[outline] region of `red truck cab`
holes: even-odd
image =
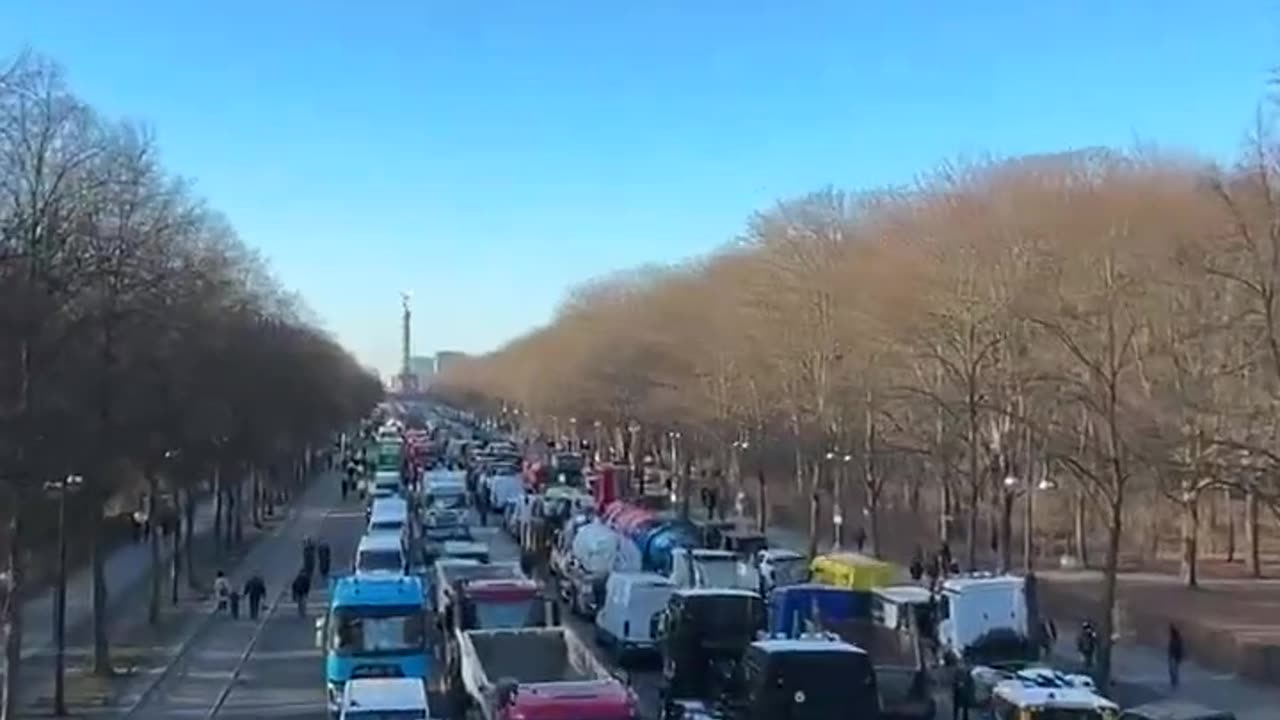
[[[506,629],[547,625],[547,602],[540,583],[533,579],[521,578],[517,579],[479,579],[466,582],[463,592],[463,629]]]
[[[636,696],[628,687],[615,680],[593,680],[577,682],[566,682],[547,685],[534,685],[516,688],[510,702],[502,708],[499,720],[633,720],[638,717],[638,704]]]

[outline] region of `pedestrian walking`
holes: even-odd
[[[925,570],[923,560],[923,550],[917,545],[913,553],[909,568],[909,572],[910,576],[914,582],[919,582],[925,574]]]
[[[1040,635],[1041,647],[1044,658],[1047,660],[1051,658],[1057,641],[1057,630],[1051,618],[1045,617],[1040,624]]]
[[[858,553],[863,552],[867,538],[867,534],[865,530],[861,525],[855,530],[855,534],[854,538]]]
[[[250,618],[254,621],[258,619],[264,597],[266,593],[266,589],[265,582],[259,573],[255,572],[246,582],[242,592],[247,600]]]
[[[331,565],[331,549],[328,543],[322,542],[317,549],[317,554],[318,566],[321,577],[328,579]]]
[[[969,710],[973,698],[974,690],[971,672],[961,665],[955,668],[952,685],[952,720],[969,720]]]
[[[939,550],[938,555],[942,572],[947,572],[953,563],[953,559],[950,547],[948,542],[944,540],[941,544]]]
[[[311,575],[304,567],[295,577],[291,587],[293,598],[297,606],[297,612],[299,617],[305,617],[307,602],[309,596],[311,581]]]
[[[227,610],[228,600],[230,592],[230,585],[229,581],[222,570],[217,570],[213,587],[215,596],[217,600],[217,611],[222,612]]]
[[[1097,642],[1097,635],[1090,621],[1086,620],[1082,624],[1079,635],[1077,639],[1077,649],[1081,656],[1082,663],[1085,671],[1088,672],[1092,671]]]
[[[238,619],[240,612],[240,604],[241,596],[238,590],[230,587],[228,597],[230,612],[232,619]]]
[[[312,575],[315,569],[316,551],[316,546],[310,535],[304,539],[302,551],[303,571],[308,576]]]
[[[476,505],[480,521],[481,527],[487,527],[487,520],[489,509],[489,499],[486,493],[482,491],[478,493]]]
[[[1184,658],[1184,644],[1181,634],[1176,625],[1170,623],[1169,627],[1168,644],[1167,652],[1168,656],[1168,669],[1171,689],[1175,690],[1179,687],[1180,675],[1180,666]]]

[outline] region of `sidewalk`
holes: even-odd
[[[151,563],[149,542],[121,544],[105,558],[104,569],[108,587],[106,609],[109,615],[115,610],[121,599],[128,596],[129,590],[148,579]],[[53,613],[57,589],[52,587],[23,603],[21,611],[23,630],[22,658],[54,652]],[[67,587],[66,630],[68,637],[92,623],[92,566],[86,565],[69,574]],[[196,506],[193,537],[200,538],[213,530],[215,505],[211,497]],[[172,555],[168,543],[161,542],[161,566],[167,568]]]
[[[1233,674],[1216,671],[1190,661],[1182,663],[1180,689],[1173,693],[1169,687],[1167,662],[1163,651],[1123,639],[1113,647],[1112,670],[1114,684],[1113,699],[1125,707],[1167,697],[1176,697],[1200,703],[1215,709],[1234,712],[1238,720],[1275,720],[1280,702],[1280,689],[1248,681]],[[1058,625],[1059,638],[1054,655],[1054,663],[1070,668],[1079,668],[1079,658],[1074,652],[1077,628]],[[784,527],[769,527],[766,534],[771,545],[803,552],[807,551],[808,537],[806,532]],[[819,552],[826,551],[831,544],[829,540],[819,542]]]

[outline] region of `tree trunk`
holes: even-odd
[[[818,553],[819,538],[818,537],[821,505],[819,493],[820,463],[815,461],[811,466],[809,489],[810,498],[808,551],[809,557],[816,557]]]
[[[1181,499],[1181,562],[1180,575],[1183,583],[1188,587],[1194,588],[1198,586],[1198,554],[1199,512],[1199,494],[1192,488],[1184,488]]]
[[[1013,538],[1012,527],[1013,523],[1012,518],[1016,494],[1007,490],[1002,490],[999,519],[999,563],[998,572],[1003,573],[1011,572],[1012,566],[1012,552]]]
[[[196,509],[195,489],[188,489],[184,494],[186,532],[183,539],[183,550],[187,581],[189,589],[196,590],[198,586],[194,561],[194,533]]]
[[[170,579],[170,598],[172,606],[177,606],[179,601],[179,589],[182,567],[183,529],[182,514],[179,509],[180,493],[175,493],[174,500],[175,506],[172,512],[172,524],[173,532],[171,540]]]
[[[216,552],[219,556],[223,547],[224,527],[226,523],[223,488],[221,478],[220,466],[214,465],[214,476],[212,481],[215,507],[214,530],[214,543]]]
[[[93,510],[93,521],[95,525],[91,533],[91,548],[93,648],[93,674],[105,677],[113,674],[110,650],[108,626],[110,622],[106,606],[109,592],[105,570],[105,557],[110,550],[105,546],[104,528],[100,507]]]
[[[147,471],[148,490],[147,513],[151,529],[150,536],[150,588],[148,612],[148,621],[152,626],[159,624],[160,616],[163,570],[161,560],[161,543],[163,534],[160,527],[158,498],[159,482],[153,471]]]
[[[1247,492],[1245,500],[1245,526],[1247,550],[1247,561],[1249,575],[1254,578],[1262,577],[1260,550],[1259,503],[1257,491],[1251,488]]]
[[[17,492],[12,492],[12,510],[8,524],[8,543],[7,568],[9,575],[9,585],[3,605],[3,627],[5,639],[5,654],[7,671],[3,689],[3,702],[0,706],[0,720],[16,720],[18,716],[18,690],[20,685],[22,637],[21,606],[20,598],[23,590],[24,569],[22,565],[23,537],[24,530],[18,510],[21,506]]]
[[[1089,552],[1087,534],[1087,522],[1086,513],[1088,500],[1086,492],[1082,489],[1076,493],[1074,508],[1074,550],[1080,567],[1089,567]]]
[[[1095,681],[1102,694],[1107,694],[1110,688],[1111,666],[1111,659],[1114,637],[1117,633],[1116,610],[1119,559],[1123,526],[1123,488],[1115,488],[1116,495],[1111,504],[1107,548],[1104,569],[1104,579],[1102,605],[1101,634],[1098,655],[1097,673]]]
[[[939,489],[940,493],[939,502],[938,533],[941,542],[949,543],[951,539],[951,514],[954,502],[953,502],[951,485],[948,478],[944,475],[940,480]]]
[[[244,484],[243,477],[238,477],[233,487],[233,502],[234,536],[234,540],[237,546],[241,545],[244,539],[243,526],[243,510],[244,506],[243,499],[243,494]]]
[[[971,571],[977,571],[978,523],[978,509],[980,497],[980,488],[975,478],[968,488],[969,492],[966,522],[967,523],[966,556],[967,568]]]
[[[757,513],[757,521],[759,532],[763,533],[767,531],[768,513],[768,500],[766,480],[763,469],[757,469],[756,475],[758,492]]]
[[[797,493],[803,493],[804,489],[804,475],[805,477],[802,449],[801,448],[798,433],[794,438],[794,446],[793,450],[794,466],[796,489]]]
[[[886,558],[881,549],[881,530],[879,520],[879,502],[880,488],[868,488],[867,505],[868,514],[869,534],[872,547],[872,556],[882,559]]]
[[[1236,536],[1235,509],[1230,487],[1227,487],[1222,489],[1222,495],[1224,510],[1226,517],[1226,561],[1230,563],[1234,562],[1237,548]]]

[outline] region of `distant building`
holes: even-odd
[[[410,358],[410,372],[417,378],[418,388],[428,388],[435,373],[435,358],[432,356],[415,356]]]
[[[435,357],[435,372],[437,375],[446,372],[448,368],[465,359],[468,356],[464,353],[456,351],[439,351]]]

